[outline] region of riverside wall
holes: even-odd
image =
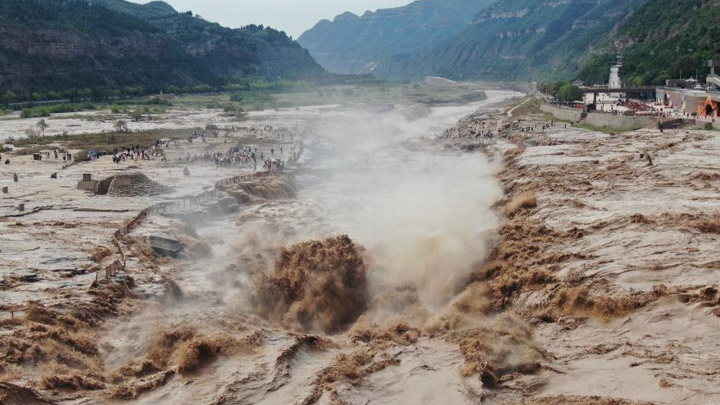
[[[548,113],[561,120],[576,122],[581,119],[581,111],[577,109],[565,108],[554,106],[547,104],[542,104],[540,107],[541,111]]]
[[[658,120],[654,117],[622,116],[598,113],[588,113],[583,120],[581,110],[570,108],[565,108],[544,104],[539,108],[544,112],[549,113],[558,119],[575,122],[581,121],[593,126],[604,127],[620,131],[627,130],[632,130],[650,126],[655,126]]]
[[[617,130],[633,130],[650,126],[657,126],[657,119],[653,117],[616,116],[616,115],[593,113],[589,113],[585,119],[584,122],[597,127],[604,127]]]

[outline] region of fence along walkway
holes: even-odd
[[[176,201],[156,203],[141,211],[132,219],[126,223],[114,233],[113,240],[118,250],[120,255],[123,259],[122,263],[115,262],[99,271],[98,273],[105,271],[106,279],[111,277],[117,272],[125,269],[124,259],[124,255],[118,241],[122,237],[129,234],[134,229],[148,216],[152,214],[159,214],[174,210],[185,209],[195,207],[217,198],[219,189],[230,184],[253,180],[264,177],[275,175],[278,172],[268,171],[263,171],[221,179],[216,182],[213,189],[192,197],[184,197]],[[302,152],[302,144],[300,144],[297,152],[288,161],[289,164],[295,164],[299,158]]]

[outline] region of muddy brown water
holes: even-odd
[[[482,154],[447,150],[429,140],[471,113],[493,109],[498,102],[519,94],[490,90],[487,101],[459,106],[432,107],[424,117],[409,120],[397,110],[382,112],[346,110],[292,112],[292,119],[316,127],[316,136],[305,140],[306,148],[293,177],[298,191],[295,197],[262,202],[245,207],[238,213],[197,227],[198,235],[213,248],[211,257],[164,265],[161,270],[174,279],[185,295],[181,300],[154,302],[134,316],[111,321],[102,341],[103,366],[109,374],[125,366],[138,364],[156,349],[159,336],[188,327],[197,337],[227,337],[228,347],[215,347],[195,370],[174,374],[156,388],[137,388],[157,375],[144,375],[124,382],[139,389],[132,402],[144,404],[266,403],[270,404],[319,403],[480,403],[483,386],[477,377],[464,378],[459,373],[464,361],[457,345],[424,336],[407,345],[363,343],[351,340],[353,330],[367,326],[381,329],[401,321],[419,329],[444,310],[461,289],[473,265],[485,257],[499,219],[490,207],[502,194],[493,172],[497,167]],[[335,236],[345,233],[363,249],[367,268],[369,308],[347,331],[328,336],[317,330],[278,324],[255,315],[251,303],[254,272],[270,270],[279,248],[296,243]],[[137,235],[150,234],[170,226],[172,220],[155,217],[136,231]],[[267,119],[282,124],[282,111]],[[412,291],[410,299],[399,298],[399,291]],[[72,403],[94,403],[95,399],[68,400]],[[169,365],[182,355],[177,351],[170,356]],[[102,402],[114,401],[101,394]]]

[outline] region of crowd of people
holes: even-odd
[[[241,166],[252,167],[256,171],[259,166],[264,170],[282,170],[288,160],[295,156],[295,146],[289,145],[281,145],[270,148],[269,152],[260,150],[257,145],[239,145],[230,147],[223,151],[207,151],[203,153],[179,152],[175,160],[186,164],[199,163],[213,163],[217,166]],[[170,148],[179,149],[199,141],[206,144],[210,137],[219,138],[219,129],[213,129],[210,133],[203,131],[194,131],[186,138],[174,139],[164,138],[147,145],[136,144],[127,146],[123,145],[110,151],[96,149],[88,150],[85,157],[91,161],[97,160],[105,156],[111,156],[113,163],[118,164],[128,161],[151,160],[159,159],[167,162],[166,150]],[[295,132],[285,128],[278,128],[268,125],[258,128],[242,128],[249,133],[262,135],[268,132],[272,132],[278,140],[295,139]],[[53,155],[55,160],[72,161],[72,154],[62,146],[57,149],[36,154],[35,160],[51,160]],[[10,160],[6,159],[4,163],[10,165]],[[0,163],[4,157],[0,153]]]
[[[207,151],[202,154],[186,152],[184,156],[180,154],[177,158],[177,162],[184,162],[189,164],[196,163],[215,163],[216,166],[232,166],[236,165],[247,166],[252,166],[255,171],[258,167],[258,162],[262,162],[262,170],[282,170],[285,166],[286,161],[283,154],[286,150],[284,146],[279,146],[279,153],[274,147],[270,149],[270,154],[266,156],[264,151],[258,151],[258,147],[254,145],[252,146],[234,146],[225,151]],[[288,157],[294,156],[296,147],[292,146],[288,152]]]
[[[65,162],[72,162],[72,154],[65,150],[64,146],[60,146],[60,148],[51,151],[47,151],[40,153],[36,153],[35,156],[40,155],[40,159],[42,159],[43,155],[46,160],[51,160],[51,156],[54,156],[54,159],[59,161],[61,158]],[[10,164],[9,160],[6,160],[5,164]],[[38,160],[38,158],[34,157],[35,160]],[[0,160],[2,159],[0,154]]]
[[[154,147],[142,147],[138,144],[127,147],[123,146],[119,149],[115,149],[112,154],[113,162],[118,164],[127,160],[137,161],[138,160],[150,160],[153,158],[159,158],[163,161],[167,160],[166,156],[161,147],[164,143],[160,141],[157,141]],[[90,151],[88,153],[91,160],[95,160],[104,154],[104,152]]]
[[[218,166],[247,165],[252,163],[256,168],[257,164],[257,146],[234,146],[225,151],[207,151],[202,154],[186,152],[185,156],[179,154],[177,158],[178,162],[195,163],[214,163]]]
[[[442,139],[483,139],[488,140],[494,137],[489,120],[483,119],[482,120],[475,122],[474,125],[465,125],[461,124],[455,127],[445,130],[442,135],[437,138]]]

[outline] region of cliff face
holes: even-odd
[[[257,26],[249,26],[239,29],[231,29],[183,14],[177,14],[173,16],[151,20],[152,24],[164,30],[181,45],[185,52],[202,62],[213,73],[223,76],[261,76],[269,79],[284,78],[305,78],[321,74],[323,70],[306,50],[284,33],[267,27]]]
[[[162,90],[170,86],[220,85],[230,76],[288,77],[293,78],[322,74],[323,70],[304,49],[281,32],[268,28],[252,26],[241,29],[230,29],[174,10],[167,4],[160,2],[139,5],[119,0],[93,0],[89,3],[81,0],[5,0],[0,3],[0,92],[11,90],[18,94],[36,92],[90,89],[117,89],[129,86],[142,86],[149,90]]]
[[[481,79],[506,80],[572,76],[583,62],[595,44],[599,42],[631,13],[633,8],[645,0],[500,0],[495,4],[477,14],[470,25],[461,32],[428,52],[416,55],[411,58],[387,63],[379,67],[378,74],[386,76],[415,77],[434,75],[457,79]]]
[[[120,0],[90,0],[95,3],[119,12],[142,18],[175,39],[189,55],[206,60],[208,70],[220,75],[257,75],[269,78],[286,77],[295,78],[315,75],[323,71],[304,48],[281,32],[268,27],[256,26],[249,26],[239,29],[230,29],[192,16],[185,13],[178,13],[169,5],[161,1],[156,1],[141,5]]]
[[[340,73],[364,73],[373,72],[387,60],[402,59],[428,51],[459,32],[472,21],[472,16],[495,0],[420,0],[403,7],[379,10],[358,16],[348,12],[337,16],[333,21],[323,20],[310,30],[304,33],[298,40],[324,68],[330,71]]]

